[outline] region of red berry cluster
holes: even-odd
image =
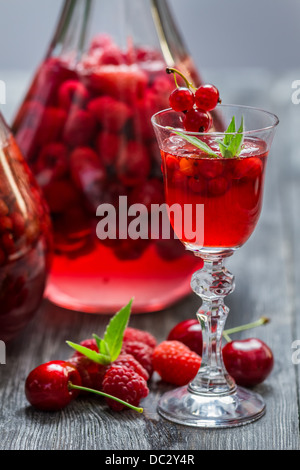
[[[124,334],[122,349],[118,358],[111,363],[103,365],[92,360],[77,351],[66,361],[53,361],[40,365],[28,375],[25,386],[26,397],[31,404],[38,409],[52,411],[61,409],[67,405],[80,394],[84,395],[94,392],[104,396],[109,407],[116,411],[121,411],[127,406],[138,407],[141,400],[147,396],[149,392],[148,383],[154,371],[158,374],[163,381],[180,386],[187,384],[195,377],[201,364],[202,346],[202,335],[199,323],[195,318],[178,323],[170,332],[166,340],[157,345],[154,337],[148,332],[133,328],[127,327]],[[272,370],[274,361],[271,349],[261,340],[254,338],[243,340],[230,341],[223,347],[223,357],[226,368],[238,385],[249,386],[254,386],[265,380]],[[86,339],[79,344],[93,351],[99,352],[96,339]],[[257,326],[267,321],[261,320],[251,326]]]
[[[106,365],[101,364],[89,359],[77,351],[66,361],[52,361],[41,365],[36,368],[28,375],[25,385],[25,393],[28,400],[36,409],[53,411],[62,409],[80,394],[86,394],[93,391],[99,392],[106,397],[107,404],[115,411],[122,411],[127,404],[137,407],[141,399],[146,397],[149,393],[148,382],[153,372],[152,363],[152,355],[157,340],[148,332],[128,327],[125,331],[121,353],[115,361]],[[95,339],[86,339],[79,344],[99,353]],[[82,386],[82,390],[75,388]],[[113,398],[121,400],[116,402]]]
[[[194,87],[186,78],[182,73],[175,69],[171,68],[167,68],[167,73],[173,73],[176,82],[175,74],[179,74],[184,80],[187,86],[178,86],[170,95],[169,102],[172,109],[178,112],[182,112],[185,114],[184,123],[185,130],[192,132],[206,132],[210,129],[212,121],[210,112],[221,102],[218,89],[213,85],[209,84],[205,84],[196,89]],[[194,92],[191,88],[195,90]]]

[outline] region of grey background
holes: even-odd
[[[229,103],[234,99],[236,103],[257,105],[269,109],[269,99],[282,101],[287,104],[291,102],[291,82],[300,78],[300,0],[168,0],[171,10],[187,46],[204,81],[214,83],[222,92],[222,101]],[[6,83],[6,105],[1,106],[1,110],[10,125],[29,85],[34,71],[44,56],[56,26],[64,0],[0,0],[0,79]],[[123,0],[114,0],[121,3],[115,17],[122,16]],[[245,87],[251,103],[243,103]],[[98,3],[112,0],[94,0]],[[275,79],[277,84],[275,88],[271,86]]]
[[[300,62],[299,46],[300,42],[300,0],[168,0],[172,10],[198,67],[208,67],[265,66],[274,70],[280,70],[294,66]],[[36,66],[43,55],[55,26],[63,0],[0,0],[0,71],[4,69],[14,69],[31,70]],[[97,2],[110,0],[96,0]]]

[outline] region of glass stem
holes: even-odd
[[[192,278],[191,286],[194,292],[201,297],[202,301],[201,307],[197,313],[197,317],[201,325],[203,338],[203,349],[201,366],[197,375],[189,385],[189,390],[193,393],[219,395],[227,394],[235,390],[236,386],[234,381],[227,372],[224,365],[222,355],[222,336],[225,323],[230,309],[224,303],[224,297],[234,290],[234,277],[223,265],[223,258],[215,259],[204,259],[204,264],[203,268],[195,273]]]

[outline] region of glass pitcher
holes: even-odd
[[[47,207],[32,174],[3,118],[0,113],[0,237],[0,340],[6,342],[14,338],[27,324],[36,312],[42,300],[51,260],[52,241],[51,224]]]
[[[118,214],[120,196],[127,196],[128,204],[141,203],[149,207],[164,202],[160,154],[149,118],[158,110],[169,107],[169,94],[175,87],[173,78],[165,73],[166,65],[178,68],[196,84],[200,83],[199,77],[175,25],[165,0],[97,0],[66,0],[50,48],[35,75],[26,97],[17,114],[12,127],[18,142],[43,191],[51,213],[54,230],[55,255],[46,294],[51,301],[63,307],[93,313],[113,313],[134,297],[133,312],[142,312],[158,310],[166,307],[190,292],[189,277],[199,264],[181,245],[177,239],[118,239],[99,240],[96,234],[97,218],[97,207],[103,203],[113,204]]]

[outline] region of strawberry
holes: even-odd
[[[200,367],[201,361],[201,357],[179,341],[173,340],[166,340],[161,343],[154,349],[153,356],[153,369],[160,375],[162,380],[166,382],[181,386],[190,382],[196,375]]]

